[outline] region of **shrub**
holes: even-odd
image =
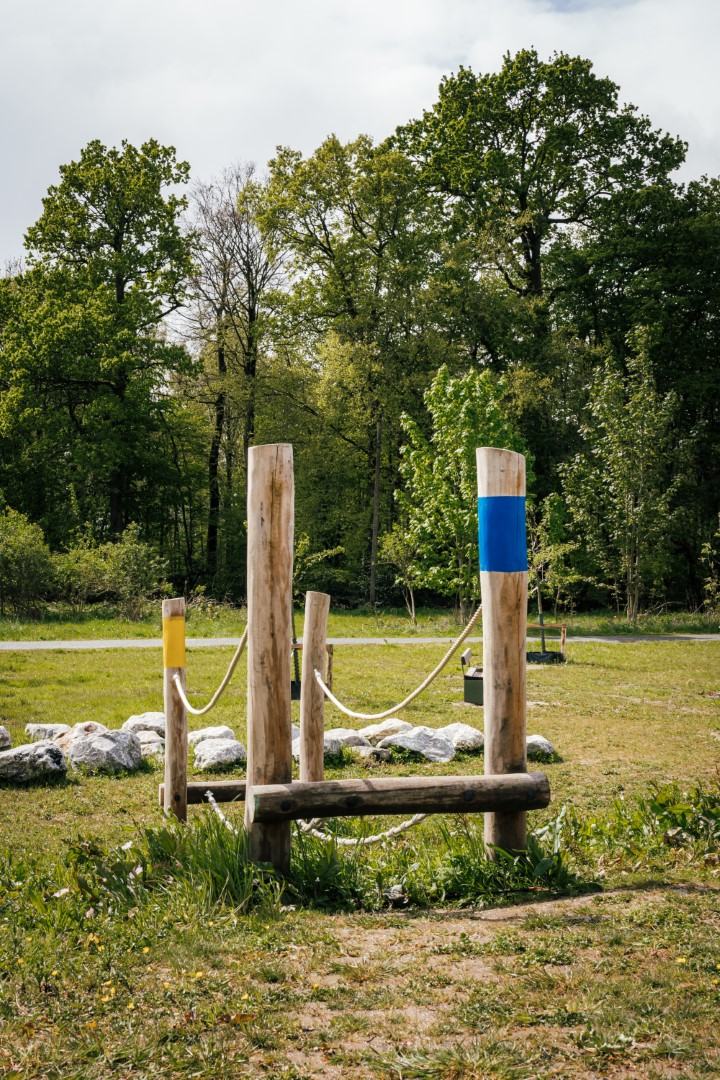
[[[53,569],[51,557],[40,526],[31,522],[23,513],[8,508],[0,514],[0,613],[4,613],[8,601],[17,611],[26,611],[51,590],[53,581]]]
[[[101,549],[92,545],[88,540],[84,539],[64,552],[57,554],[52,557],[58,594],[77,608],[81,608],[89,602],[101,599],[107,592],[107,582],[106,563]]]
[[[108,592],[118,600],[123,614],[130,619],[137,619],[142,615],[145,602],[169,590],[166,580],[167,565],[151,546],[140,540],[140,530],[138,524],[130,524],[117,542],[104,544],[99,550],[104,563],[105,585]]]

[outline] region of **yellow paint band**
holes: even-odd
[[[184,668],[186,664],[185,641],[185,617],[180,615],[163,618],[163,662],[165,668]]]

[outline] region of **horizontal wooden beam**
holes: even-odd
[[[263,822],[348,816],[429,813],[503,812],[539,809],[548,805],[550,800],[549,782],[544,773],[519,773],[503,775],[408,777],[383,777],[371,779],[330,780],[282,784],[254,785],[248,810],[251,820]]]
[[[229,781],[193,781],[187,783],[187,804],[197,804],[206,803],[206,792],[210,792],[218,803],[224,802],[245,801],[246,781],[227,780]],[[164,784],[159,784],[159,805],[164,806]]]

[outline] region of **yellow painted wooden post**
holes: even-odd
[[[178,675],[184,688],[186,668],[185,637],[185,600],[181,597],[162,601],[165,737],[164,808],[166,814],[171,812],[181,821],[187,821],[187,763],[188,749],[186,712],[173,681],[174,676]]]
[[[479,543],[483,633],[485,745],[485,774],[523,773],[527,771],[526,736],[527,552],[525,526],[525,458],[520,454],[506,450],[485,447],[477,449]],[[485,841],[491,854],[494,846],[509,850],[524,850],[527,841],[526,812],[491,813],[485,814]]]
[[[290,856],[290,823],[286,822],[268,824],[254,823],[248,809],[252,804],[252,786],[290,782],[292,769],[290,676],[294,502],[293,451],[289,444],[272,444],[252,447],[249,452],[248,470],[247,521],[248,692],[247,697],[248,753],[245,823],[249,831],[251,856],[255,862],[270,863],[281,873],[288,872]]]

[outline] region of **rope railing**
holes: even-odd
[[[316,681],[329,701],[345,715],[351,718],[370,721],[380,721],[402,710],[424,691],[440,673],[469,634],[479,618],[481,613],[482,606],[480,604],[460,636],[455,640],[441,660],[417,688],[399,703],[379,713],[365,713],[353,710],[345,706],[332,692],[324,681],[319,671],[315,669],[314,674]]]
[[[248,627],[246,626],[223,679],[210,700],[204,707],[197,708],[192,705],[187,697],[180,678],[177,674],[173,677],[173,682],[179,697],[188,713],[197,716],[205,715],[215,706],[227,687],[229,683],[247,642],[248,634]]]
[[[345,837],[326,833],[316,827],[321,819],[313,819],[309,821],[297,821],[296,824],[301,832],[327,842],[334,842],[337,846],[350,847],[364,847],[390,839],[399,835],[425,820],[428,815],[424,813],[418,813],[397,825],[393,826],[381,833],[358,837]],[[204,794],[211,809],[230,832],[238,836],[238,830],[222,812],[212,792],[209,790]]]

